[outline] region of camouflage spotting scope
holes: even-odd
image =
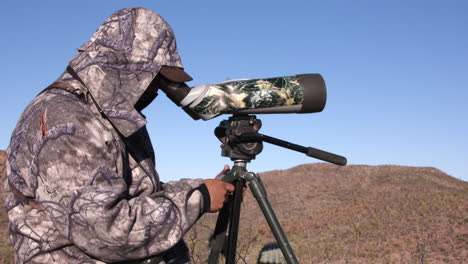
[[[234,114],[227,120],[223,120],[215,130],[215,135],[222,143],[222,156],[229,157],[234,163],[231,170],[222,175],[222,180],[235,185],[235,191],[228,205],[224,206],[219,213],[211,245],[208,264],[217,264],[220,253],[224,253],[227,264],[234,264],[236,260],[236,252],[242,192],[247,183],[264,215],[287,263],[292,264],[299,263],[275,214],[268,200],[266,190],[259,175],[247,171],[246,164],[255,158],[263,149],[263,142],[269,143],[303,153],[311,157],[343,166],[347,163],[346,158],[335,154],[310,147],[305,147],[272,137],[258,133],[262,125],[261,120],[256,118],[253,114],[288,113],[308,113],[319,112],[324,109],[326,101],[326,88],[323,78],[318,74],[304,74],[292,76],[260,79],[233,80],[215,84],[201,85],[190,88],[184,83],[173,82],[163,77],[157,78],[159,85],[171,100],[183,108],[192,118],[207,120],[223,114]]]
[[[326,89],[324,80],[320,74],[303,74],[292,76],[258,79],[233,80],[215,84],[200,85],[190,88],[184,83],[176,83],[168,80],[161,76],[158,80],[160,82],[159,87],[164,87],[164,91],[170,99],[180,106],[195,120],[200,119],[208,120],[222,114],[262,114],[285,113],[308,113],[319,112],[324,109],[326,101]]]

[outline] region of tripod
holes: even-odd
[[[210,250],[208,264],[217,264],[219,255],[226,243],[227,245],[225,254],[226,264],[234,264],[235,262],[238,233],[241,203],[243,195],[242,193],[244,188],[247,184],[253,195],[257,201],[280,248],[284,257],[288,264],[297,264],[299,263],[289,242],[268,200],[266,190],[259,176],[254,173],[247,171],[246,164],[252,160],[258,154],[263,150],[262,141],[304,153],[308,156],[313,157],[339,165],[346,165],[346,158],[334,154],[310,147],[308,148],[294,144],[275,138],[257,133],[261,126],[261,121],[254,116],[250,115],[234,115],[227,120],[223,120],[215,130],[215,135],[222,141],[222,155],[230,158],[235,163],[231,170],[222,176],[223,181],[231,183],[235,185],[235,191],[231,200],[219,213]]]

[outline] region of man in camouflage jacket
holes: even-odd
[[[7,179],[5,183],[6,207],[10,221],[9,232],[17,263],[108,263],[136,261],[154,257],[153,263],[189,263],[188,250],[181,238],[204,212],[220,210],[227,192],[233,192],[233,186],[218,180],[185,179],[161,184],[154,165],[154,154],[146,128],[146,120],[137,107],[152,82],[164,67],[183,68],[177,49],[172,29],[160,16],[145,8],[127,8],[117,12],[107,19],[88,42],[78,49],[79,53],[70,61],[67,69],[56,82],[37,96],[27,107],[14,130],[8,152]]]

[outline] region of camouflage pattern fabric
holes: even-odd
[[[182,67],[171,28],[160,16],[145,8],[128,8],[117,12],[107,19],[88,42],[79,48],[79,53],[70,61],[68,69],[58,79],[61,88],[49,88],[36,97],[26,108],[14,130],[8,150],[7,177],[5,184],[5,205],[9,218],[9,232],[17,263],[110,263],[137,260],[160,254],[165,263],[185,263],[189,261],[187,248],[181,239],[186,231],[192,226],[204,211],[202,194],[197,189],[204,180],[183,180],[161,184],[155,168],[154,154],[145,125],[146,119],[133,107],[163,65]]]
[[[223,113],[234,113],[246,109],[266,108],[280,106],[300,105],[303,101],[303,88],[298,81],[296,76],[272,78],[259,80],[255,79],[242,81],[230,81],[219,84],[211,85],[202,101],[191,109],[197,113],[207,115],[217,115]]]

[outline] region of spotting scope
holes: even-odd
[[[200,119],[207,120],[223,114],[262,114],[285,113],[309,113],[320,112],[324,109],[326,102],[326,88],[324,80],[320,74],[300,74],[298,75],[258,79],[249,79],[233,80],[212,84],[198,85],[191,88],[184,83],[178,83],[170,81],[162,76],[158,79],[159,85],[171,100],[180,106],[195,120]]]

